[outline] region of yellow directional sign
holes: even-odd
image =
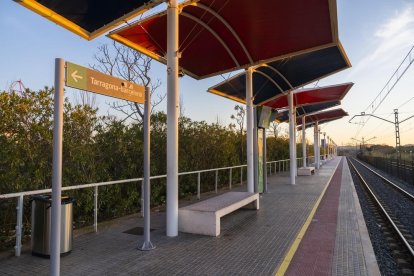
[[[125,100],[143,104],[145,99],[145,86],[140,85],[107,75],[70,62],[66,62],[66,86],[88,91]]]

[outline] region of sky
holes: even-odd
[[[317,85],[322,86],[350,82],[356,83],[342,102],[342,106],[351,116],[326,124],[320,128],[339,145],[346,145],[359,140],[372,138],[371,143],[395,145],[394,125],[371,117],[363,127],[359,124],[352,124],[348,122],[352,117],[364,111],[369,113],[373,110],[368,108],[414,44],[414,0],[337,0],[339,33],[339,37],[353,66],[349,69],[319,81]],[[10,0],[1,0],[0,8],[0,90],[8,89],[13,81],[22,80],[25,86],[34,90],[53,85],[54,75],[54,59],[58,57],[85,66],[94,64],[94,55],[100,45],[112,42],[104,36],[88,42]],[[228,75],[198,81],[186,76],[180,79],[180,95],[184,108],[184,114],[194,120],[204,120],[208,122],[218,122],[224,125],[231,123],[230,115],[234,113],[235,102],[206,92],[209,87],[224,80]],[[410,67],[389,95],[375,112],[377,116],[394,121],[393,109],[399,108],[399,121],[414,115],[414,68]],[[414,117],[400,125],[401,144],[414,144]],[[166,66],[154,61],[152,75],[162,81],[162,85],[159,89],[160,94],[166,92]],[[121,115],[110,109],[108,104],[115,101],[111,98],[97,95],[96,101],[101,113]],[[66,95],[72,99],[76,98],[76,91],[68,89]],[[157,109],[166,111],[166,100]],[[309,128],[307,135],[310,140],[313,135]],[[362,122],[359,116],[352,122]]]

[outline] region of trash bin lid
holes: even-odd
[[[32,201],[37,201],[51,203],[51,196],[49,195],[34,195],[30,197]]]
[[[31,196],[31,200],[43,202],[52,203],[52,200],[51,195],[33,195],[35,196]],[[61,205],[68,204],[75,202],[75,199],[71,197],[62,195],[61,198]]]

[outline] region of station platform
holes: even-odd
[[[268,193],[260,195],[260,210],[239,210],[221,218],[221,236],[214,237],[180,233],[178,237],[170,238],[165,236],[165,212],[152,212],[151,223],[151,240],[157,249],[144,252],[136,249],[143,244],[143,236],[137,235],[139,228],[143,226],[143,220],[136,215],[123,218],[99,225],[99,233],[89,233],[75,236],[72,254],[61,258],[61,275],[380,275],[365,224],[345,158],[338,157],[325,163],[314,175],[297,177],[296,185],[289,185],[289,173],[280,173],[268,177]],[[20,257],[0,258],[0,275],[49,275],[49,260],[32,256],[27,251]]]

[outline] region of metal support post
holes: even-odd
[[[254,132],[254,127],[253,104],[253,81],[252,79],[253,69],[249,67],[246,71],[246,103],[247,115],[246,113],[247,125],[246,129],[247,133],[247,165],[247,191],[253,193],[254,191],[254,148],[253,140]]]
[[[305,129],[306,121],[306,116],[302,116],[302,153],[303,163],[303,167],[307,167],[306,158],[307,154],[306,153],[306,127]]]
[[[293,119],[294,125],[294,158],[294,166],[295,170],[294,170],[296,178],[298,176],[297,171],[298,166],[297,149],[297,145],[296,141],[297,133],[296,121],[297,121],[296,107],[294,105],[294,121]]]
[[[329,136],[327,138],[326,144],[327,142],[327,159],[330,159],[331,155],[331,144],[330,142],[331,140]]]
[[[331,158],[333,158],[333,141],[331,138],[330,143],[331,151],[330,155],[331,153]]]
[[[140,211],[142,219],[144,216],[144,180],[142,180],[141,183],[141,195],[140,197],[141,209]]]
[[[289,94],[288,98],[289,108],[289,142],[290,164],[290,184],[294,185],[295,183],[296,172],[295,165],[296,161],[295,158],[295,121],[294,123],[295,117],[295,111],[294,106],[293,91],[290,91]]]
[[[98,186],[95,186],[94,189],[94,232],[97,233],[98,231]],[[142,208],[142,205],[141,206]]]
[[[330,153],[330,157],[332,160],[333,156],[333,152],[332,139],[329,140]]]
[[[215,175],[215,192],[217,195],[218,191],[218,170],[216,170]]]
[[[396,144],[397,161],[398,167],[401,160],[401,148],[400,139],[399,122],[398,113],[398,109],[394,109],[395,121],[395,126]]]
[[[259,129],[257,125],[257,110],[254,106],[253,111],[253,151],[254,171],[254,192],[257,193],[258,191],[259,174],[259,170],[258,145],[258,135]]]
[[[167,17],[167,192],[166,211],[167,215],[166,222],[166,234],[170,237],[174,237],[178,235],[178,125],[179,103],[178,75],[179,71],[179,38],[178,40],[179,34],[179,13],[178,0],[168,0]]]
[[[200,199],[201,189],[201,184],[200,186],[201,182],[201,177],[200,172],[198,172],[197,183],[197,199]]]
[[[263,192],[266,193],[267,193],[268,188],[267,185],[267,159],[266,157],[267,153],[266,133],[266,129],[262,129],[263,133],[263,174],[264,178],[263,181],[264,183],[263,188]]]
[[[50,275],[55,276],[60,275],[60,250],[61,228],[61,199],[62,177],[62,152],[63,130],[63,113],[64,89],[65,63],[63,59],[57,58],[55,61],[55,80],[54,103],[53,143],[52,184],[52,196],[51,219],[50,259],[51,261],[50,270]]]
[[[243,179],[243,167],[241,167],[240,170],[240,185],[242,185]]]
[[[318,134],[317,132],[318,140],[317,139],[318,147],[317,146],[318,153],[318,161],[320,167],[321,157],[321,142],[320,137],[321,139],[320,133],[321,135],[320,129],[318,126]]]
[[[151,102],[150,91],[149,87],[146,87],[145,90],[144,119],[144,167],[143,165],[144,173],[144,227],[144,242],[140,249],[140,250],[144,251],[148,251],[154,249],[155,247],[150,240],[150,126],[151,106]]]
[[[22,239],[22,232],[23,208],[23,195],[21,195],[18,197],[16,209],[17,213],[17,217],[16,230],[16,239],[15,252],[15,256],[19,256],[21,255]]]
[[[232,188],[232,168],[230,168],[229,175],[229,190],[233,189]]]
[[[314,156],[315,168],[318,169],[319,169],[319,165],[318,150],[318,127],[318,123],[316,120],[314,127]]]

